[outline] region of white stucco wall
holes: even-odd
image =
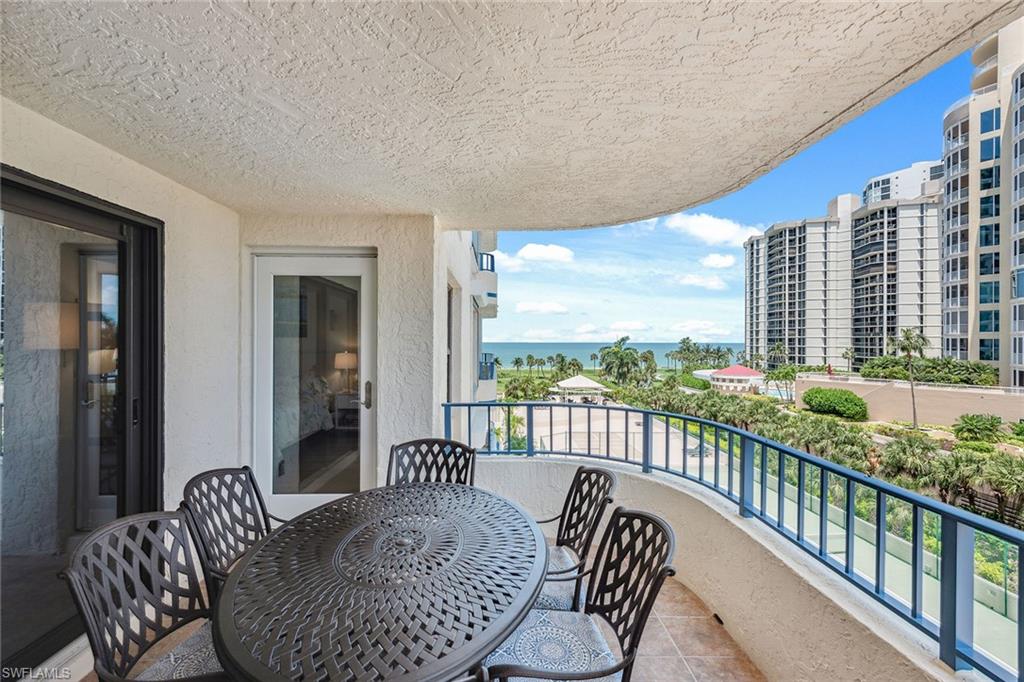
[[[252,459],[251,425],[252,271],[253,254],[283,250],[312,252],[345,249],[376,249],[377,262],[378,330],[377,349],[376,441],[378,481],[383,482],[386,472],[388,448],[394,443],[441,433],[439,405],[444,395],[444,356],[445,284],[435,265],[439,256],[438,235],[432,216],[345,215],[341,216],[259,216],[243,216],[241,223],[241,356],[243,369],[240,384],[241,426],[239,463],[248,464]]]
[[[475,399],[474,391],[477,381],[480,347],[475,328],[473,294],[473,276],[477,269],[472,248],[472,231],[440,231],[437,240],[437,252],[438,266],[435,270],[435,279],[441,299],[434,304],[438,307],[442,344],[445,338],[444,332],[447,287],[452,285],[455,295],[453,317],[453,401],[471,401]],[[444,358],[442,353],[440,396],[438,404],[445,398]]]
[[[137,163],[4,97],[0,106],[2,129],[0,160],[9,165],[162,220],[165,225],[165,398],[165,505],[170,508],[177,506],[184,482],[196,471],[233,462],[238,451],[239,216],[233,211]]]
[[[937,645],[829,570],[756,520],[739,517],[735,504],[694,483],[638,473],[633,469],[612,465],[620,477],[614,505],[645,510],[663,516],[674,529],[677,544],[674,560],[678,579],[695,592],[722,619],[728,632],[770,680],[896,680],[900,681],[954,679],[954,674],[937,660]],[[575,468],[583,462],[537,458],[479,457],[475,484],[518,501],[539,519],[558,513]]]

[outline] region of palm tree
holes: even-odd
[[[685,365],[695,364],[699,358],[699,346],[687,336],[680,340],[677,352],[680,362]]]
[[[599,355],[596,353],[591,353],[590,356],[590,360],[592,361],[594,368],[595,373],[597,370],[597,364],[599,359]]]
[[[523,358],[516,356],[512,362],[512,366],[516,369],[517,373],[520,372],[524,364]]]
[[[983,478],[996,495],[999,518],[1003,523],[1007,522],[1008,512],[1015,513],[1019,511],[1024,500],[1024,457],[1006,451],[998,450],[989,457],[984,467]]]
[[[841,357],[848,361],[848,372],[852,372],[852,363],[856,356],[854,348],[848,347],[843,350]]]
[[[624,386],[630,383],[640,366],[640,355],[636,348],[627,346],[630,337],[626,336],[620,338],[611,345],[600,349],[600,360],[602,372],[616,383]]]
[[[1002,418],[996,415],[982,414],[962,414],[952,427],[953,434],[960,440],[971,440],[991,442],[999,441],[999,435]]]
[[[746,350],[741,350],[735,353],[735,357],[737,364],[748,366],[749,357]]]
[[[983,483],[985,466],[989,455],[972,450],[955,448],[950,454],[936,458],[931,470],[930,481],[937,488],[941,502],[955,505],[961,496],[967,497],[969,508],[974,509],[976,490]]]
[[[500,369],[502,366],[502,362],[500,357],[495,356],[493,360],[496,369]]]
[[[547,364],[547,360],[543,358],[536,358],[536,364],[538,368],[541,375],[545,374],[544,373],[544,369]]]
[[[767,350],[767,361],[774,365],[787,363],[789,355],[787,347],[782,342],[777,341]]]
[[[880,462],[880,472],[882,476],[908,488],[915,489],[931,483],[932,470],[938,449],[937,443],[932,439],[920,434],[911,433],[894,439],[887,444],[882,454]]]
[[[526,358],[526,363],[529,370],[529,374],[532,375],[533,369],[537,363],[536,358],[532,354],[528,354]]]
[[[926,348],[930,345],[929,340],[916,328],[907,327],[900,330],[899,334],[890,337],[887,345],[896,354],[906,356],[912,403],[912,421],[914,430],[918,429],[918,422],[916,406],[915,381],[913,371],[913,362],[915,354],[922,357]]]
[[[566,366],[567,374],[572,375],[582,374],[583,370],[584,370],[582,362],[576,358],[573,358],[567,361]]]

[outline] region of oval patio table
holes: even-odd
[[[339,499],[307,512],[275,530],[247,553],[231,573],[216,606],[214,641],[227,674],[242,680],[360,680],[445,681],[465,676],[512,633],[529,611],[542,587],[547,561],[546,543],[537,523],[514,502],[477,488],[457,484],[417,483],[370,490]]]

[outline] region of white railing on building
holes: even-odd
[[[946,138],[944,142],[944,152],[948,153],[960,148],[967,144],[969,140],[969,135],[965,134],[955,138]]]

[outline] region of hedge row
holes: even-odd
[[[823,414],[830,414],[857,421],[865,421],[868,416],[867,403],[860,397],[846,389],[815,387],[804,392],[802,396],[803,401],[812,412]]]

